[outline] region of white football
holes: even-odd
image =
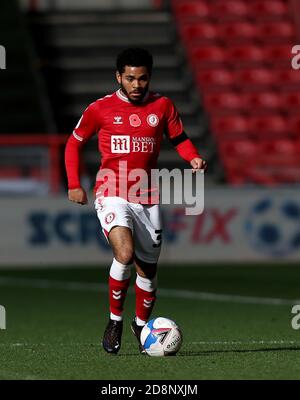
[[[181,347],[183,338],[182,337],[182,333],[179,327],[173,320],[163,317],[158,317],[151,320],[142,328],[140,339],[142,345],[149,356],[162,356],[175,355]]]

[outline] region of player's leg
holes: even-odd
[[[133,242],[131,229],[130,212],[128,212],[127,203],[125,200],[117,198],[105,198],[96,204],[97,214],[101,224],[104,233],[112,248],[114,256],[109,275],[109,294],[110,316],[108,324],[105,330],[102,343],[105,350],[110,353],[117,353],[121,345],[121,338],[123,326],[122,316],[124,304],[130,280],[130,276],[133,251]]]
[[[139,345],[139,349],[141,353],[145,353],[144,349],[140,342],[140,335],[143,328],[148,320],[150,316],[156,300],[156,296],[157,280],[156,276],[157,264],[155,263],[150,264],[144,262],[140,260],[135,256],[136,278],[135,288],[136,298],[136,315],[131,324],[131,328],[138,341]]]
[[[136,276],[135,288],[136,296],[136,322],[138,326],[144,326],[150,317],[156,300],[157,278],[157,263],[147,263],[143,261],[136,256],[135,258]]]
[[[135,253],[136,281],[135,285],[136,299],[136,316],[131,326],[135,335],[139,340],[140,332],[150,317],[156,300],[157,278],[157,262],[160,254],[161,244],[161,238],[162,232],[161,227],[160,210],[157,204],[152,206],[143,206],[143,212],[139,211],[134,219],[134,237]],[[140,349],[142,352],[142,347],[140,344]]]
[[[114,320],[121,321],[126,296],[130,280],[131,268],[133,260],[133,243],[132,232],[128,227],[120,226],[114,226],[108,234],[108,239],[113,251],[114,258],[110,269],[109,284],[109,294],[110,314],[110,318]]]

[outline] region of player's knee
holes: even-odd
[[[147,269],[139,272],[140,276],[141,276],[147,279],[152,280],[155,278],[157,273],[156,268],[155,269],[153,268],[149,268],[151,269]]]
[[[115,257],[121,264],[126,265],[132,263],[133,259],[133,249],[129,247],[129,248],[124,247],[116,252]]]
[[[157,263],[147,263],[135,257],[136,266],[137,272],[141,277],[146,278],[151,280],[151,279],[155,278],[155,277],[157,273]]]

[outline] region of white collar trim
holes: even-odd
[[[126,103],[131,103],[129,99],[122,93],[121,89],[119,89],[116,91],[116,95],[123,101],[128,102]],[[142,103],[146,102],[148,100],[149,96],[149,90],[146,95],[142,101]]]

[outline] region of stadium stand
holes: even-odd
[[[22,133],[54,132],[55,128],[42,79],[41,80],[39,75],[38,60],[35,56],[33,46],[24,17],[20,11],[17,0],[12,0],[1,5],[0,22],[0,30],[1,44],[6,49],[7,57],[7,68],[2,70],[0,74],[0,117],[1,121],[0,128],[1,133]]]
[[[20,12],[19,3],[15,0],[1,3],[0,24],[0,44],[5,50],[5,69],[1,62],[0,82],[0,194],[11,193],[46,193],[44,181],[49,180],[48,169],[57,171],[58,162],[48,168],[48,156],[51,152],[50,136],[56,132],[56,128],[52,114],[51,108],[43,81],[39,71],[39,62],[35,53],[33,44],[24,15]],[[29,137],[33,140],[29,143],[24,143]],[[37,143],[36,138],[43,136]],[[56,175],[50,173],[52,177]]]
[[[1,75],[1,92],[0,96],[2,121],[1,132],[59,132],[67,135],[76,124],[86,105],[115,89],[114,64],[117,52],[127,46],[141,45],[148,48],[154,55],[155,65],[152,88],[172,98],[180,111],[186,130],[210,165],[208,178],[215,182],[226,180],[233,184],[256,183],[285,183],[289,173],[277,173],[269,180],[270,166],[262,174],[260,165],[253,165],[251,172],[236,168],[226,161],[231,156],[223,152],[228,148],[235,148],[235,141],[248,147],[255,146],[260,154],[261,149],[260,142],[282,141],[287,140],[290,145],[299,150],[300,122],[298,115],[300,103],[300,72],[291,68],[291,48],[297,41],[297,29],[290,0],[225,0],[171,0],[171,8],[139,10],[97,11],[51,10],[29,14],[29,23],[39,59],[38,62],[24,22],[19,14],[15,1],[7,3],[0,18],[16,20],[14,36],[10,31],[12,24],[3,23],[0,28],[4,38],[11,39],[16,53],[11,60],[14,66]],[[166,142],[162,148],[160,167],[184,167],[184,165]],[[85,162],[93,175],[98,159],[95,143],[91,141],[87,147]],[[285,156],[278,158],[283,161],[281,168],[269,152],[264,157],[274,164],[275,169],[286,168]],[[46,82],[46,91],[39,73],[40,67]],[[297,157],[291,157],[296,167],[299,167]],[[244,153],[236,151],[236,157],[244,158]],[[46,98],[48,94],[50,99],[51,109]],[[23,64],[19,69],[21,57]]]
[[[194,74],[194,78],[205,108],[209,116],[211,132],[218,144],[219,154],[225,169],[226,177],[229,182],[236,185],[248,183],[268,185],[295,183],[300,177],[299,147],[300,127],[300,119],[297,114],[300,108],[300,73],[291,67],[291,49],[297,41],[296,25],[293,14],[293,3],[287,0],[230,0],[226,1],[216,0],[172,0],[172,7],[182,40],[186,47],[186,53]]]
[[[216,147],[213,137],[209,134],[207,118],[200,103],[199,95],[186,64],[184,53],[177,37],[176,26],[173,21],[170,10],[153,10],[149,10],[88,11],[50,11],[42,13],[36,13],[30,16],[31,27],[44,73],[59,132],[69,133],[77,123],[85,107],[94,100],[110,93],[117,88],[115,80],[115,58],[120,50],[128,46],[143,46],[152,52],[154,57],[154,67],[151,85],[152,89],[170,97],[175,103],[181,115],[186,130],[210,165],[210,178],[213,182],[222,179],[216,156]],[[186,164],[178,157],[168,142],[163,143],[159,167],[185,168]],[[86,146],[85,163],[93,174],[99,161],[95,143],[92,141]],[[201,16],[205,12],[200,9]]]

